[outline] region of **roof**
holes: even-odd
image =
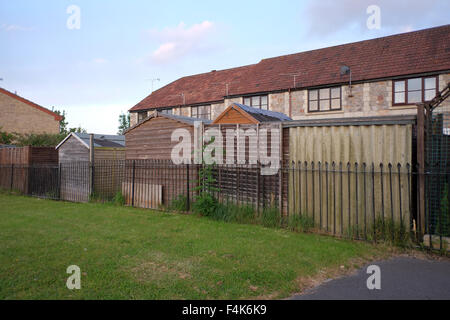
[[[133,107],[130,111],[144,110],[159,107],[168,107],[179,106],[183,104],[183,93],[186,105],[216,102],[222,101],[227,94],[227,83],[229,96],[252,94],[292,89],[294,87],[293,76],[288,75],[298,74],[295,87],[300,88],[346,83],[349,79],[348,75],[340,77],[340,67],[345,64],[351,68],[353,82],[396,77],[417,74],[450,70],[450,24],[443,26],[352,43],[261,60],[258,64],[200,74],[181,78],[157,90]]]
[[[282,113],[273,111],[260,109],[245,105],[236,103],[233,104],[237,106],[249,114],[253,117],[260,122],[281,121],[291,121],[292,119],[286,115]]]
[[[15,145],[10,145],[4,144],[0,144],[0,149],[5,148],[14,148],[17,146]]]
[[[140,122],[131,127],[125,131],[125,134],[134,129],[138,127],[144,123],[154,118],[159,117],[163,117],[169,119],[170,119],[183,123],[193,126],[195,125],[195,122],[201,122],[207,124],[209,124],[213,122],[211,120],[195,118],[177,115],[169,114],[164,113],[155,111],[146,118]]]
[[[93,139],[94,137],[93,143],[94,141],[94,147],[99,147],[120,148],[125,148],[125,136],[121,135],[112,135],[94,134]],[[76,133],[72,132],[63,140],[58,144],[55,149],[57,149],[63,144],[71,137],[78,139],[83,145],[89,149],[90,145],[90,134],[86,133]]]
[[[272,122],[288,121],[292,121],[292,119],[286,115],[282,113],[268,110],[265,110],[237,103],[233,103],[227,108],[214,120],[213,124],[219,123],[222,118],[228,113],[230,109],[234,109],[241,113],[244,117],[248,118],[250,117],[255,121],[250,120],[255,123]]]
[[[61,116],[54,112],[37,104],[15,94],[9,91],[2,88],[0,88],[0,92],[26,104],[30,106],[46,113],[53,116],[57,122],[62,120],[62,116]]]
[[[159,107],[183,105],[183,98],[182,93],[184,96],[184,103],[188,105],[204,102],[221,101],[226,94],[228,85],[229,92],[233,92],[239,83],[245,81],[248,72],[252,66],[241,67],[205,73],[183,77],[155,91],[131,109],[132,111],[143,110]]]

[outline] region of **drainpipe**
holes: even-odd
[[[292,113],[291,98],[291,88],[288,89],[289,97],[289,117],[292,118]]]

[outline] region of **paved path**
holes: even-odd
[[[307,300],[316,299],[320,300],[335,299],[361,299],[366,300],[389,299],[429,299],[450,300],[450,260],[425,260],[407,257],[398,257],[390,260],[374,262],[369,265],[379,265],[381,272],[381,290],[369,290],[367,287],[367,280],[371,275],[366,273],[368,265],[358,271],[353,275],[334,280],[328,281],[317,287],[307,291],[303,294],[292,297],[295,300]]]

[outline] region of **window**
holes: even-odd
[[[396,105],[414,104],[432,100],[436,96],[438,88],[438,79],[436,75],[432,77],[426,77],[407,79],[396,81],[393,82],[393,104]]]
[[[147,112],[145,111],[143,112],[138,112],[138,123],[142,122],[143,120],[147,118]]]
[[[332,88],[328,88],[309,90],[308,93],[308,112],[315,112],[330,111],[341,110],[341,87],[334,87]]]
[[[248,97],[244,97],[244,105],[245,105],[266,110],[268,110],[268,96],[266,95],[262,95],[264,96],[256,96]]]
[[[158,112],[160,112],[164,114],[173,114],[173,109],[171,108],[167,108],[169,109],[159,109]]]
[[[195,118],[211,120],[211,107],[210,105],[206,105],[204,106],[199,106],[191,107],[191,117]]]

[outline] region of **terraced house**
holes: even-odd
[[[330,118],[361,117],[392,115],[416,115],[416,104],[431,99],[450,82],[450,24],[439,27],[309,51],[262,60],[257,64],[183,77],[154,92],[131,109],[131,125],[138,123],[155,110],[172,114],[213,120],[233,102],[255,107],[284,113],[294,120]],[[446,119],[445,127],[450,127],[450,119]],[[446,101],[441,107],[448,107],[450,101]]]

